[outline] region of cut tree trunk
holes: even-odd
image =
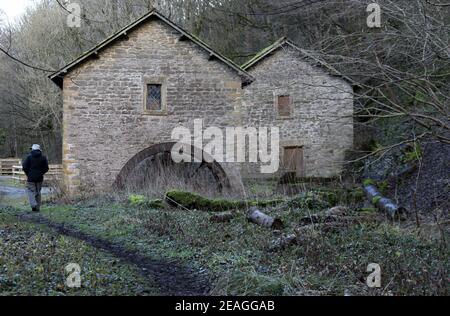
[[[247,217],[249,221],[253,223],[267,228],[278,229],[282,229],[284,225],[283,224],[281,220],[279,219],[274,218],[265,214],[261,211],[256,208],[252,207],[249,212],[248,216]]]
[[[379,209],[387,213],[390,217],[394,219],[395,217],[399,215],[400,212],[404,211],[404,209],[398,206],[395,202],[390,199],[383,197],[381,193],[380,193],[375,185],[365,185],[364,189],[369,200]]]

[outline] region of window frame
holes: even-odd
[[[160,77],[154,78],[144,78],[143,87],[143,110],[144,114],[154,116],[165,116],[168,114],[167,111],[167,82],[166,78]],[[150,110],[147,108],[148,88],[149,85],[161,85],[161,110]]]

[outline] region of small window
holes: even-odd
[[[162,105],[162,85],[160,84],[147,84],[146,110],[149,111],[161,111],[163,110]]]
[[[290,117],[291,115],[291,99],[290,95],[280,95],[279,97],[278,95],[277,105],[278,115],[281,117]]]

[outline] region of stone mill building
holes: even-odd
[[[172,130],[179,126],[193,127],[194,119],[203,119],[204,126],[227,127],[278,127],[280,132],[280,169],[274,174],[261,174],[256,163],[228,163],[216,162],[210,165],[219,180],[232,187],[240,185],[242,178],[280,177],[287,173],[302,177],[317,177],[324,178],[338,176],[342,171],[345,152],[353,147],[353,91],[350,83],[324,67],[287,39],[280,39],[244,65],[239,66],[175,24],[157,11],[153,10],[104,41],[50,77],[63,91],[63,161],[65,186],[73,196],[88,186],[100,190],[120,185],[133,168],[146,158],[157,153],[170,151],[174,143],[171,137]]]

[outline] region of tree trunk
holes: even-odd
[[[392,218],[394,218],[399,215],[400,212],[404,211],[404,208],[399,207],[397,204],[390,199],[383,197],[379,191],[378,190],[376,186],[372,185],[368,185],[363,187],[369,200],[379,209],[387,213]]]
[[[249,221],[258,225],[268,228],[279,229],[283,228],[283,224],[281,220],[279,219],[274,218],[265,214],[256,208],[252,207],[247,217]]]

